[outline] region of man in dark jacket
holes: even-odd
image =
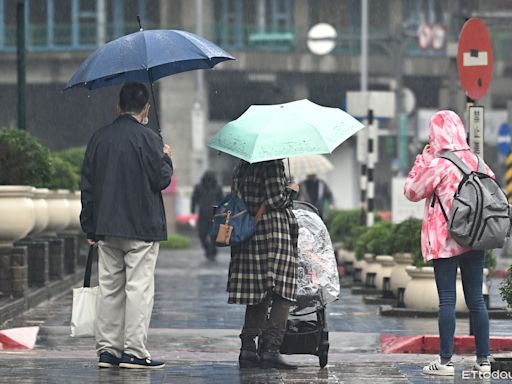
[[[96,346],[99,357],[99,367],[109,368],[118,365],[122,368],[161,368],[165,363],[153,361],[146,347],[147,334],[153,306],[154,290],[154,271],[159,248],[159,241],[167,238],[166,221],[161,192],[170,182],[173,169],[170,148],[163,144],[161,137],[146,126],[149,112],[148,91],[144,85],[130,82],[121,88],[118,109],[119,115],[113,123],[96,131],[88,143],[82,170],[81,185],[82,210],[80,217],[82,228],[91,244],[97,244],[99,256],[99,288],[96,324]]]
[[[321,218],[325,220],[326,209],[332,210],[334,201],[332,192],[326,182],[318,178],[316,174],[309,174],[306,179],[300,183],[300,191],[299,200],[308,202],[314,205],[318,210]]]

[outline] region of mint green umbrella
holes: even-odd
[[[288,103],[272,105],[253,105],[237,119],[226,124],[208,143],[209,147],[224,152],[251,163],[296,156],[331,153],[335,148],[364,127],[358,120],[340,109],[321,106],[305,99]]]

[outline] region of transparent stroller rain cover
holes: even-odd
[[[292,309],[293,314],[301,312],[306,308],[318,308],[326,305],[338,299],[340,291],[339,277],[338,273],[336,260],[330,237],[327,229],[321,218],[315,213],[308,209],[302,209],[302,204],[294,202],[294,207],[293,212],[297,219],[299,224],[298,249],[299,260],[298,263],[298,275],[297,300]]]

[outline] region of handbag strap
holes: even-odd
[[[95,245],[90,245],[87,259],[85,272],[84,276],[84,280],[83,287],[90,287],[90,284],[92,267],[94,252]]]

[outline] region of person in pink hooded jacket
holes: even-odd
[[[483,372],[490,372],[489,353],[489,319],[482,292],[485,252],[469,249],[458,244],[449,234],[447,223],[441,207],[449,214],[456,190],[463,176],[461,171],[450,161],[438,156],[441,152],[451,151],[463,160],[471,169],[476,170],[478,165],[478,157],[471,152],[466,140],[466,133],[461,119],[455,112],[446,110],[437,112],[430,120],[429,129],[429,141],[422,153],[417,156],[414,165],[408,175],[404,190],[405,197],[413,202],[425,199],[425,208],[421,234],[421,242],[422,254],[425,261],[433,260],[435,276],[439,300],[439,317],[438,322],[440,337],[440,359],[433,362],[423,368],[423,374],[454,376],[454,368],[451,360],[453,353],[453,341],[455,329],[456,280],[457,268],[460,268],[465,298],[473,322],[475,337],[477,359],[473,369]],[[487,174],[494,178],[493,172],[486,166]]]

